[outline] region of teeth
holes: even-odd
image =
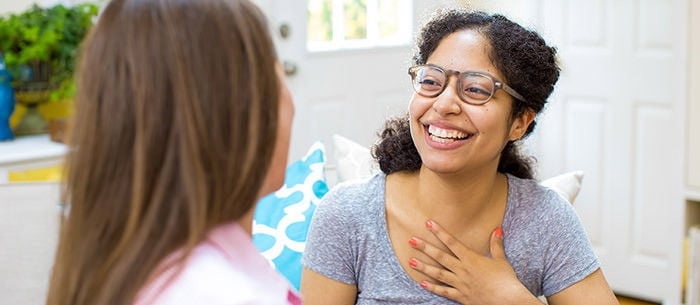
[[[427,128],[432,138],[435,140],[439,142],[444,142],[442,141],[438,141],[438,137],[444,139],[462,139],[468,137],[468,134],[463,133],[455,130],[448,130],[437,127],[431,125]]]
[[[456,141],[455,139],[451,139],[438,137],[434,135],[430,134],[432,135],[429,135],[432,140],[439,143],[451,143]]]

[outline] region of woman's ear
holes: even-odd
[[[532,109],[527,109],[515,118],[512,123],[510,128],[509,139],[510,141],[514,141],[519,139],[523,137],[528,128],[535,118],[536,114]]]

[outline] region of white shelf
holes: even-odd
[[[9,174],[14,171],[18,171],[34,169],[62,164],[65,155],[67,151],[67,146],[63,144],[51,141],[48,134],[35,135],[18,137],[11,141],[6,141],[0,142],[0,185],[9,183]]]
[[[691,188],[687,188],[685,194],[686,200],[700,202],[700,190],[698,189]]]
[[[13,140],[0,142],[0,166],[3,166],[37,160],[58,158],[63,156],[67,150],[66,145],[51,141],[48,134],[34,135],[17,137]]]

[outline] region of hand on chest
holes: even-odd
[[[395,256],[403,269],[409,277],[418,282],[429,278],[410,267],[412,258],[436,266],[440,265],[433,258],[410,245],[416,241],[427,247],[431,246],[449,255],[454,255],[444,243],[425,226],[426,217],[415,213],[406,213],[388,209],[386,217],[388,234]],[[489,246],[492,230],[500,225],[502,218],[498,219],[483,219],[479,221],[465,221],[462,225],[454,227],[450,232],[459,242],[478,254],[485,256],[490,256]]]

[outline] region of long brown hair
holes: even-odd
[[[48,305],[130,304],[167,255],[180,248],[187,254],[216,225],[237,220],[253,208],[271,158],[277,129],[279,82],[275,70],[276,56],[264,16],[251,2],[242,0],[112,0],[106,7],[82,48],[73,130],[69,143],[65,189],[70,208],[64,217],[47,299]]]

